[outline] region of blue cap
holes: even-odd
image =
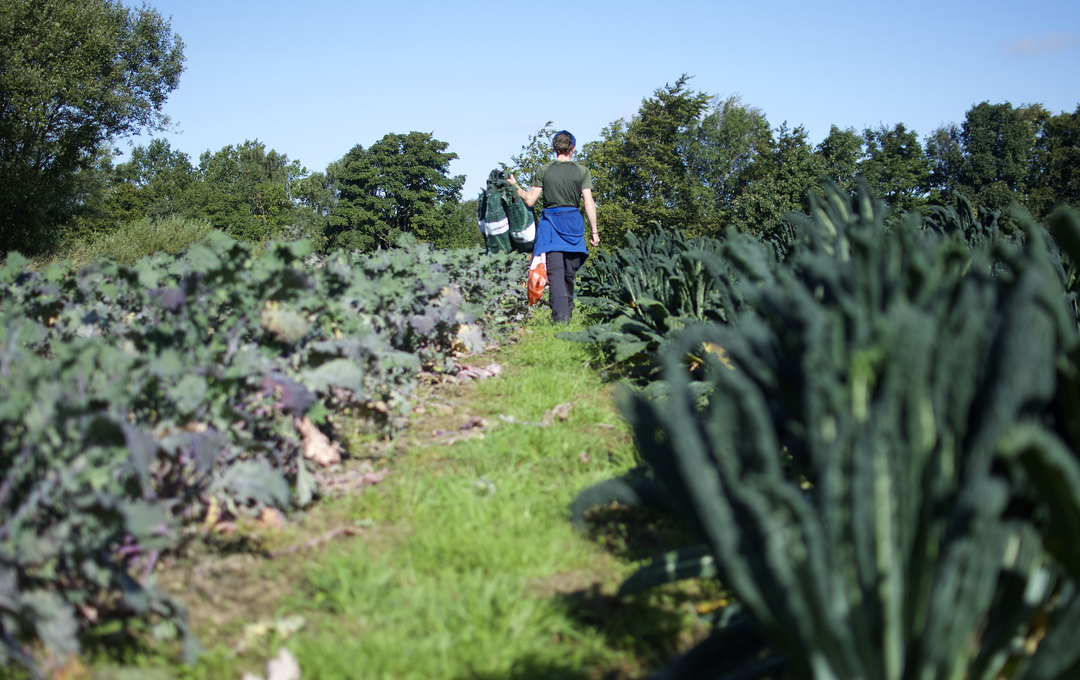
[[[554,138],[561,134],[566,134],[570,136],[571,142],[571,146],[576,148],[576,139],[573,134],[566,130],[562,130],[555,133],[552,138],[554,141]]]

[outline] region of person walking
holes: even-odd
[[[557,323],[569,323],[573,309],[573,296],[576,274],[587,257],[584,232],[585,222],[578,208],[579,200],[583,201],[591,232],[590,245],[597,246],[600,241],[597,223],[596,208],[592,193],[593,186],[590,170],[572,160],[576,149],[576,140],[572,134],[564,130],[555,134],[552,141],[557,160],[543,166],[534,178],[528,191],[523,190],[512,174],[508,180],[528,207],[532,207],[543,192],[544,207],[537,231],[533,257],[545,253],[553,321]]]

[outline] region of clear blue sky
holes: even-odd
[[[519,151],[531,133],[548,120],[576,134],[579,144],[596,139],[606,124],[634,114],[643,98],[688,72],[692,88],[721,96],[739,94],[745,103],[763,110],[771,124],[803,125],[817,144],[833,125],[857,128],[903,123],[923,137],[941,124],[963,121],[965,112],[977,102],[1041,103],[1053,112],[1074,111],[1080,103],[1080,3],[1075,0],[854,2],[712,2],[689,0],[663,8],[659,2],[562,1],[538,3],[440,2],[292,2],[265,0],[149,0],[185,42],[186,70],[165,107],[180,133],[163,135],[197,164],[199,153],[256,138],[316,172],[357,144],[369,146],[387,133],[430,132],[458,155],[451,173],[468,175],[463,198],[476,197],[490,169]]]

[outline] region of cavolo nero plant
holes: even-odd
[[[671,232],[654,223],[641,238],[631,232],[627,234],[628,246],[613,253],[598,251],[580,274],[581,303],[589,306],[589,314],[599,322],[580,332],[559,334],[562,339],[598,345],[625,374],[646,381],[655,379],[659,366],[658,358],[675,335],[688,325],[704,322],[735,323],[738,314],[744,307],[730,263],[717,256],[724,242],[708,237],[688,237],[679,232]],[[738,241],[750,237],[730,236]]]
[[[985,251],[925,229],[915,218],[886,231],[884,206],[861,191],[854,203],[832,189],[800,226],[804,240],[776,272],[764,264],[770,256],[765,250],[737,265],[751,313],[741,315],[738,326],[704,325],[684,331],[666,355],[664,376],[672,386],[665,400],[632,395],[624,406],[642,455],[667,490],[669,502],[703,538],[708,566],[737,597],[757,629],[796,673],[820,680],[988,680],[999,677],[1062,680],[1080,675],[1080,645],[1075,644],[1080,614],[1080,426],[1080,343],[1065,301],[1058,267],[1039,227],[1026,223],[1026,246],[998,241]],[[736,647],[747,636],[719,626],[711,638],[661,673],[661,677],[704,678],[731,672],[754,678],[762,659]],[[681,358],[692,351],[705,356],[710,395],[703,405]],[[1080,220],[1063,217],[1054,229],[1067,251],[1080,255]],[[701,348],[724,348],[725,363]]]
[[[332,436],[334,413],[346,408],[364,416],[377,431],[390,434],[403,425],[419,370],[454,371],[454,354],[484,347],[486,329],[505,327],[526,314],[523,280],[528,262],[508,257],[434,251],[423,246],[365,257],[344,253],[315,258],[308,243],[274,243],[258,258],[243,244],[217,236],[179,256],[158,255],[129,266],[100,261],[73,273],[57,266],[34,273],[14,254],[0,271],[0,623],[0,659],[34,668],[25,643],[38,638],[54,655],[77,650],[77,632],[90,623],[116,619],[145,622],[158,637],[182,637],[188,659],[198,650],[180,607],[153,586],[153,569],[160,555],[180,542],[185,524],[201,520],[212,500],[232,514],[306,505],[318,492],[310,461],[305,461],[297,420],[310,417]]]

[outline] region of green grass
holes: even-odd
[[[328,678],[588,677],[591,669],[628,663],[601,630],[578,622],[563,591],[602,578],[613,586],[625,570],[572,530],[566,509],[578,489],[633,465],[627,431],[594,427],[596,423],[618,424],[607,390],[589,368],[582,348],[553,338],[558,329],[542,321],[531,326],[525,340],[496,357],[508,370],[503,376],[481,383],[467,401],[456,403],[458,421],[477,414],[495,426],[483,438],[408,452],[409,463],[394,467],[394,480],[379,492],[349,499],[348,516],[391,527],[389,542],[331,551],[308,574],[304,595],[293,604],[319,622],[317,630],[300,637],[292,647],[307,675]],[[537,423],[555,405],[576,401],[567,420],[545,428],[500,422],[499,414]]]
[[[255,670],[283,644],[296,655],[306,679],[621,678],[638,677],[687,647],[703,632],[691,604],[718,596],[711,584],[679,584],[621,600],[613,595],[618,586],[648,554],[631,557],[611,545],[624,543],[630,519],[583,534],[572,527],[567,506],[582,488],[635,466],[631,434],[613,406],[613,387],[600,381],[584,346],[559,340],[546,312],[536,315],[516,342],[487,357],[505,366],[504,375],[467,386],[438,390],[425,401],[427,411],[380,464],[392,469],[385,481],[363,493],[323,502],[270,541],[278,545],[300,542],[332,526],[365,526],[363,534],[287,560],[268,561],[245,577],[292,584],[291,592],[281,599],[273,616],[303,615],[308,623],[300,633],[284,642],[272,639],[242,659],[229,649],[244,620],[223,627],[192,621],[211,651],[196,667],[179,670],[182,676],[201,679],[237,678],[243,670]],[[489,423],[483,437],[445,445],[432,429],[452,430],[474,415]],[[502,422],[499,415],[538,423],[553,406],[574,402],[566,420],[544,427]],[[651,519],[653,530],[664,521]]]

